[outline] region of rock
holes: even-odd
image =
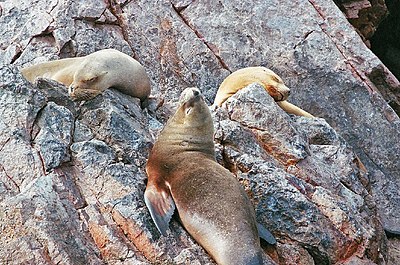
[[[387,16],[388,12],[386,5],[384,0],[361,0],[363,1],[355,0],[333,0],[344,13],[349,21],[357,30],[357,31],[369,47],[370,45],[368,40],[373,36],[380,24],[383,19]]]
[[[361,39],[332,1],[192,1],[93,1],[89,3],[74,0],[42,2],[20,1],[17,5],[11,1],[1,3],[0,29],[3,33],[0,43],[0,232],[0,263],[11,264],[214,264],[211,258],[186,232],[174,217],[166,238],[159,235],[143,202],[143,194],[146,183],[145,163],[150,149],[160,129],[174,110],[179,93],[188,86],[198,86],[211,104],[218,86],[230,72],[245,66],[260,65],[268,67],[278,73],[293,90],[288,100],[320,118],[311,119],[286,115],[258,85],[251,85],[234,96],[222,107],[213,112],[216,131],[215,138],[218,161],[232,171],[245,188],[255,206],[258,221],[268,228],[279,241],[276,247],[264,246],[266,264],[397,264],[398,241],[392,238],[388,242],[383,229],[398,233],[400,214],[398,179],[400,175],[399,142],[400,120],[393,106],[400,105],[399,82],[363,43]],[[142,110],[138,100],[111,89],[89,102],[73,102],[67,97],[65,86],[42,78],[34,85],[27,82],[18,71],[21,67],[48,60],[84,55],[103,48],[114,48],[133,56],[144,65],[152,81],[152,96],[150,108]]]
[[[70,161],[69,146],[72,141],[72,134],[71,136],[74,120],[72,114],[64,107],[51,102],[49,102],[39,115],[37,123],[39,132],[33,140],[35,141],[42,156],[46,171],[48,171],[61,165],[61,164]]]
[[[308,147],[303,139],[299,138],[296,130],[289,121],[284,114],[284,111],[275,104],[272,104],[274,100],[264,94],[263,90],[261,94],[251,93],[245,96],[246,101],[243,102],[241,97],[245,92],[238,94],[237,100],[227,105],[229,114],[231,120],[240,122],[240,123],[249,128],[253,128],[258,131],[257,136],[263,146],[263,148],[268,150],[274,157],[277,160],[288,166],[295,164],[304,159],[308,156]],[[270,115],[276,112],[283,114],[281,115]],[[263,106],[258,108],[254,106]]]
[[[281,76],[293,90],[289,100],[309,112],[323,118],[337,130],[354,149],[369,173],[371,187],[385,228],[399,230],[399,189],[397,185],[400,174],[399,146],[400,122],[398,114],[384,100],[399,102],[398,88],[400,84],[370,50],[366,48],[362,41],[331,1],[290,1],[276,5],[286,7],[278,10],[272,3],[241,4],[231,1],[209,3],[195,2],[181,12],[185,22],[198,33],[221,59],[224,65],[231,71],[251,65],[261,65],[271,68]]]
[[[278,241],[291,245],[301,253],[307,251],[316,264],[334,264],[345,260],[360,251],[375,261],[382,257],[379,251],[371,251],[359,245],[360,241],[372,242],[376,241],[376,229],[380,230],[380,241],[384,247],[385,236],[378,217],[367,220],[365,216],[376,216],[375,204],[368,199],[369,195],[362,182],[366,174],[360,170],[355,155],[346,144],[323,119],[310,119],[302,117],[292,118],[277,107],[273,100],[261,86],[254,84],[240,91],[228,100],[217,115],[220,124],[215,138],[223,145],[222,151],[225,164],[230,164],[239,179],[246,187],[256,206],[257,218],[278,237]],[[232,122],[236,123],[240,130],[248,130],[254,134],[253,143],[249,142],[245,146],[267,145],[260,152],[265,151],[264,155],[246,150],[241,142],[237,143],[226,131],[231,130],[231,126],[223,126]],[[277,146],[289,149],[285,154],[289,154],[295,150],[308,150],[307,154],[294,161],[291,156],[283,160],[276,157],[276,150],[270,148],[272,141],[264,136],[267,132],[271,138],[283,137],[287,140],[297,139],[297,144],[286,147],[285,143],[279,141]],[[314,133],[317,129],[321,139],[334,139],[330,141],[312,143],[309,139],[315,139]],[[277,119],[272,120],[261,116],[260,113]],[[250,137],[245,138],[250,141]]]
[[[400,2],[395,0],[389,0],[385,2],[388,9],[388,16],[380,23],[379,27],[376,32],[371,39],[371,47],[374,52],[398,79],[400,79],[400,42],[399,44],[400,38],[400,15],[397,11],[400,7]],[[393,106],[393,103],[399,103],[395,101],[392,103],[392,107],[397,110],[398,114],[400,112],[400,108],[399,104]]]
[[[391,238],[393,239],[389,239],[388,243],[389,255],[388,265],[394,265],[399,263],[400,259],[400,240],[395,238]]]
[[[81,226],[81,222],[78,214],[71,203],[56,192],[54,185],[60,185],[59,181],[56,174],[51,173],[45,176],[38,177],[27,186],[24,191],[15,196],[10,197],[1,201],[0,206],[2,214],[0,218],[2,224],[1,228],[2,240],[1,262],[5,264],[19,264],[23,263],[32,264],[46,264],[53,262],[67,264],[103,264],[100,254],[92,240],[88,235],[87,231]]]

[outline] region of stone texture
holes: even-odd
[[[395,238],[391,239],[390,238],[388,242],[389,256],[388,265],[394,265],[398,263],[400,259],[400,240]]]
[[[398,219],[400,211],[399,206],[398,178],[400,174],[399,143],[396,139],[400,136],[400,120],[398,115],[385,101],[399,100],[399,83],[371,51],[367,49],[357,34],[330,1],[290,1],[286,3],[270,1],[268,5],[263,2],[247,3],[243,0],[240,4],[231,1],[210,3],[196,2],[181,12],[186,22],[213,48],[230,71],[250,65],[261,65],[269,67],[281,75],[293,91],[290,100],[311,113],[324,118],[351,144],[368,170],[373,192],[378,203],[379,210],[385,227],[400,230]],[[238,17],[246,19],[234,20]],[[206,13],[201,10],[211,10]]]
[[[400,264],[396,250],[400,244],[396,238],[387,241],[383,228],[395,233],[400,231],[399,151],[400,119],[392,107],[400,102],[398,81],[366,46],[333,1],[299,1],[94,1],[84,2],[76,0],[38,2],[25,0],[1,2],[0,28],[3,32],[0,42],[0,212],[0,264],[215,264],[205,252],[186,232],[174,217],[167,237],[161,237],[153,224],[143,201],[146,177],[144,168],[149,150],[160,129],[173,111],[179,94],[186,86],[199,86],[210,104],[222,80],[232,71],[249,65],[263,65],[276,71],[293,90],[289,100],[320,118],[313,119],[287,116],[259,86],[253,84],[232,98],[222,107],[213,112],[215,118],[217,157],[218,161],[233,172],[246,189],[256,209],[258,221],[272,231],[278,241],[277,247],[265,246],[265,264]],[[41,78],[36,85],[29,84],[19,73],[18,68],[43,61],[87,54],[102,48],[115,48],[135,57],[145,66],[152,81],[152,97],[149,109],[140,110],[139,101],[111,89],[89,102],[72,102],[66,95],[64,86]]]
[[[245,186],[254,200],[258,219],[270,229],[283,237],[280,240],[308,252],[316,264],[336,264],[357,253],[362,253],[373,260],[379,260],[380,251],[372,251],[366,246],[377,240],[376,229],[380,230],[381,237],[380,242],[384,238],[383,231],[378,218],[368,220],[367,216],[376,215],[371,197],[361,183],[366,174],[360,170],[354,154],[345,143],[323,119],[311,120],[303,117],[291,118],[278,107],[262,87],[254,84],[241,91],[231,98],[216,115],[220,125],[215,137],[223,146],[222,150],[225,164],[229,164],[231,169]],[[272,139],[285,135],[286,140],[299,139],[286,148],[292,151],[303,150],[301,157],[294,161],[292,156],[276,157],[276,149],[271,147],[276,141],[278,147],[285,147],[285,143]],[[247,144],[236,143],[237,135],[233,132],[247,130],[255,137],[246,137]],[[257,152],[244,149],[243,146],[256,146],[261,145]],[[319,134],[319,139],[328,139],[324,141],[309,140],[314,138],[317,130]],[[278,119],[267,119],[261,115],[275,117]],[[369,243],[359,243],[364,240]],[[284,154],[291,154],[289,150]]]
[[[378,29],[374,35],[371,39],[371,47],[375,54],[376,54],[398,79],[400,79],[400,14],[398,11],[400,7],[400,0],[385,0],[388,10],[388,15],[380,24]],[[392,106],[400,112],[400,107],[398,104],[394,106],[393,101]]]
[[[62,163],[70,160],[69,151],[69,146],[72,141],[73,118],[72,114],[63,107],[51,102],[49,102],[39,115],[37,122],[39,132],[33,140],[34,140],[38,147],[39,151],[42,155],[46,172],[61,165]]]
[[[333,0],[344,13],[349,21],[357,30],[357,31],[366,43],[366,44],[370,46],[369,41],[376,31],[382,21],[388,14],[388,9],[385,3],[385,0]]]

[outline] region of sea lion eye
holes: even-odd
[[[275,82],[280,83],[281,82],[277,77],[273,76],[270,78]]]
[[[97,76],[95,76],[91,78],[86,80],[86,82],[94,82],[97,78]]]
[[[188,108],[187,108],[185,112],[187,116],[189,113],[190,113],[192,108],[190,107]]]

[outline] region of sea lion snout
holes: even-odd
[[[73,84],[71,84],[68,88],[68,93],[72,100],[74,101],[78,100],[78,94],[79,94],[78,90],[79,88]]]
[[[192,88],[193,95],[196,96],[200,95],[200,91],[196,88],[194,88],[193,90]]]
[[[179,99],[179,103],[182,105],[186,103],[195,99],[200,98],[202,97],[201,92],[198,88],[194,87],[191,87],[187,88],[182,92],[180,97]]]
[[[284,100],[286,100],[290,94],[291,93],[289,88],[285,85],[283,84],[282,83],[278,89],[278,91],[282,96],[281,101]]]
[[[68,93],[71,98],[73,101],[77,101],[88,100],[93,98],[102,92],[98,89],[97,88],[89,89],[83,89],[78,85],[71,84],[68,88]]]
[[[68,92],[70,95],[74,93],[75,89],[73,85],[71,84],[68,88]]]
[[[68,95],[73,99],[71,100],[76,100],[76,93],[75,95],[76,87],[73,85],[75,84],[71,84],[68,88]]]

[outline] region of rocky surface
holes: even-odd
[[[393,73],[400,80],[400,12],[398,11],[400,8],[400,0],[387,0],[386,3],[389,13],[387,17],[380,24],[378,29],[371,40],[371,47],[374,52],[384,63]],[[400,110],[400,106],[396,106]]]
[[[400,102],[398,81],[366,46],[334,2],[314,0],[304,1],[124,1],[64,1],[39,2],[21,1],[17,4],[12,1],[0,2],[0,27],[3,33],[0,43],[0,230],[0,264],[214,264],[208,255],[191,238],[174,217],[168,237],[160,237],[142,200],[147,178],[144,169],[149,150],[160,129],[173,111],[179,94],[186,86],[199,86],[210,104],[221,81],[232,71],[249,65],[263,65],[277,72],[293,90],[289,100],[320,118],[291,117],[284,113],[260,87],[253,85],[239,93],[214,112],[218,161],[233,172],[246,189],[255,206],[258,221],[270,229],[278,241],[277,247],[265,246],[265,264],[399,264],[399,242],[396,236],[387,239],[383,230],[400,233],[400,153],[400,119],[393,107]],[[152,81],[153,97],[149,109],[141,110],[138,101],[111,89],[89,102],[70,102],[63,86],[49,80],[39,80],[35,86],[23,79],[17,69],[37,62],[86,54],[102,48],[115,48],[133,56],[145,66]]]
[[[357,31],[366,43],[366,44],[370,46],[369,40],[373,37],[383,19],[388,15],[388,9],[386,5],[385,0],[333,0],[344,13],[351,24],[355,27]]]

